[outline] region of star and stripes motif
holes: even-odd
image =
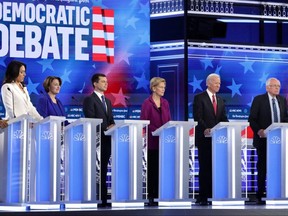
[[[93,19],[92,30],[93,34],[92,39],[93,46],[92,47],[92,60],[95,61],[101,61],[110,63],[114,63],[114,10],[110,9],[103,9],[100,7],[93,7],[92,12],[93,10]]]

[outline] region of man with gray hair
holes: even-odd
[[[201,93],[197,94],[194,98],[193,109],[193,113],[194,121],[199,122],[195,129],[195,144],[198,149],[199,173],[199,197],[197,201],[200,205],[209,205],[208,198],[212,198],[212,140],[210,132],[212,128],[220,122],[227,122],[228,120],[226,114],[225,106],[224,101],[218,94],[220,88],[221,82],[220,75],[213,73],[207,77],[206,81],[207,89]]]
[[[287,107],[287,103],[286,98],[279,95],[281,86],[279,80],[275,78],[269,78],[266,82],[266,93],[256,96],[253,101],[251,106],[249,118],[249,122],[254,134],[253,141],[253,145],[257,150],[257,154],[258,158],[257,163],[257,169],[258,173],[257,180],[257,184],[258,188],[256,196],[256,204],[262,205],[266,203],[262,199],[265,195],[265,191],[266,169],[267,171],[266,162],[267,158],[266,143],[267,139],[264,130],[274,122],[288,122]]]

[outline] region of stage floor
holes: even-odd
[[[288,216],[288,205],[256,205],[251,203],[246,205],[240,206],[200,206],[193,204],[191,206],[179,207],[141,207],[137,208],[133,207],[121,208],[118,207],[108,208],[73,209],[59,210],[32,210],[28,211],[15,208],[14,210],[0,210],[0,215],[19,216],[23,215],[28,216],[28,215],[39,216],[43,215],[48,216],[58,216],[62,215],[71,216],[110,216],[151,216],[149,215],[156,216],[162,215],[169,216],[185,215],[202,216],[206,215],[213,216],[241,216],[245,215],[250,216],[266,215],[273,216]]]

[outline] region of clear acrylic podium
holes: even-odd
[[[144,205],[143,192],[143,153],[143,149],[144,143],[147,139],[147,136],[143,138],[143,133],[146,129],[147,132],[147,125],[151,122],[147,120],[120,120],[116,122],[116,125],[105,132],[105,135],[111,135],[112,147],[111,155],[112,157],[112,172],[111,176],[112,180],[111,191],[111,201],[113,207],[122,206],[129,206]]]
[[[64,131],[65,159],[65,208],[74,208],[86,206],[97,207],[97,203],[99,202],[99,190],[96,186],[96,178],[99,178],[99,166],[96,166],[96,161],[100,159],[96,153],[96,145],[99,149],[101,134],[101,129],[100,125],[103,121],[102,119],[84,118],[80,118],[65,127]]]
[[[244,205],[246,199],[242,197],[242,193],[241,189],[242,185],[241,172],[241,131],[250,124],[247,122],[238,122],[221,122],[211,129],[212,139],[212,191],[212,205],[225,205],[229,204],[238,205]]]
[[[31,134],[32,132],[29,126],[33,119],[27,115],[23,115],[16,118],[12,119],[8,122],[9,126],[3,130],[1,135],[5,142],[0,143],[1,147],[0,152],[0,161],[1,159],[0,168],[0,202],[4,204],[11,205],[17,204],[18,205],[26,205],[29,200],[29,177],[28,170],[30,169],[29,164],[30,140]]]
[[[176,121],[169,121],[161,127],[156,130],[151,134],[154,136],[159,136],[159,194],[158,205],[191,205],[191,199],[189,202],[189,135],[189,131],[193,126],[194,122]]]
[[[288,123],[272,123],[265,131],[267,138],[267,185],[266,204],[288,204],[288,160],[287,156],[288,140]]]
[[[30,202],[36,204],[45,204],[60,203],[60,170],[61,160],[60,156],[61,152],[61,136],[63,136],[62,123],[67,118],[58,116],[50,116],[34,124],[35,136],[35,147],[33,144],[31,147],[31,175],[30,186],[31,184]]]

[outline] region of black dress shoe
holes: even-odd
[[[209,204],[209,202],[207,201],[200,201],[199,204],[201,206],[208,206]]]
[[[98,208],[108,208],[112,206],[111,203],[100,203],[99,205],[98,203]]]
[[[105,208],[107,206],[105,205],[107,204],[99,203],[97,207],[100,208]]]
[[[153,198],[149,198],[149,199],[148,203],[145,203],[145,206],[150,206],[148,207],[154,206],[158,206],[158,202],[155,202]]]
[[[266,202],[260,199],[257,199],[256,201],[256,205],[266,205]]]

